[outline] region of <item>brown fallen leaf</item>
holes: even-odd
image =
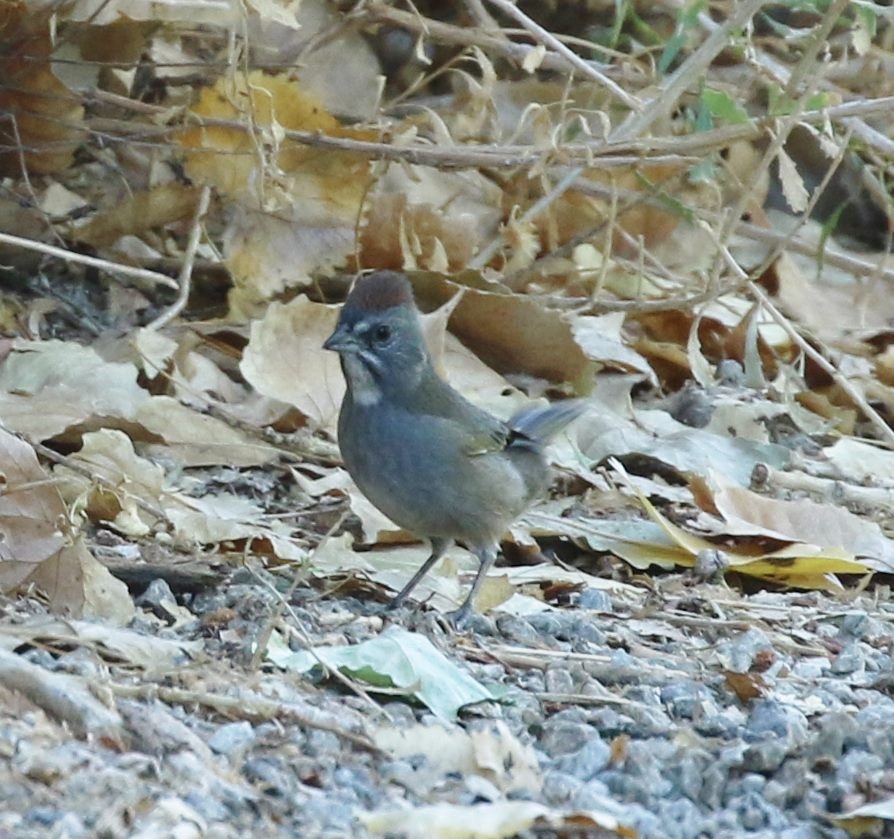
[[[49,174],[66,169],[72,161],[76,147],[84,137],[83,119],[84,110],[79,97],[54,74],[51,63],[54,30],[50,24],[55,11],[49,3],[39,10],[31,3],[15,0],[4,4],[0,21],[0,41],[4,45],[0,55],[0,112],[5,116],[0,122],[0,146],[10,150],[0,152],[0,175]],[[28,172],[23,173],[23,163]]]
[[[3,493],[0,499],[0,591],[9,593],[31,583],[47,594],[53,612],[75,616],[101,616],[124,624],[133,615],[134,607],[125,585],[114,578],[88,551],[80,534],[71,526],[67,509],[58,490],[41,467],[31,446],[5,430],[0,430],[0,470],[3,480]]]
[[[185,154],[185,169],[193,181],[211,186],[232,204],[223,238],[226,261],[236,285],[230,301],[234,312],[252,313],[261,302],[288,288],[300,287],[309,283],[311,272],[336,268],[353,252],[355,226],[371,180],[369,160],[354,153],[307,147],[283,137],[283,129],[317,132],[327,136],[375,139],[375,134],[342,127],[323,102],[285,74],[274,76],[257,71],[245,75],[231,74],[201,91],[191,111],[200,127],[188,129],[178,137]],[[232,122],[234,126],[207,124],[216,120]]]
[[[724,678],[727,685],[741,702],[746,704],[755,699],[766,695],[766,685],[763,679],[759,674],[751,673],[740,673],[729,671],[724,671]]]

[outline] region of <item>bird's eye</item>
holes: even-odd
[[[373,338],[376,343],[385,343],[391,338],[392,332],[391,327],[386,324],[379,324],[373,331]]]

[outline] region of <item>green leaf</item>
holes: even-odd
[[[708,184],[716,181],[718,168],[714,160],[709,157],[690,167],[687,173],[687,177],[690,183],[695,184]]]
[[[392,625],[378,637],[351,646],[314,648],[313,652],[286,652],[281,645],[269,644],[267,658],[278,666],[299,672],[307,672],[319,666],[319,660],[326,666],[343,672],[376,688],[397,689],[425,704],[435,715],[446,720],[455,718],[459,710],[468,705],[484,701],[495,701],[497,697],[442,654],[425,636]]]
[[[820,110],[830,105],[830,100],[828,94],[821,92],[812,95],[801,105],[795,100],[785,95],[783,89],[777,85],[769,85],[768,90],[768,115],[773,116],[785,116],[796,112],[799,106],[802,112],[814,110]]]
[[[668,39],[658,63],[658,73],[664,75],[675,60],[680,51],[688,40],[688,34],[697,25],[699,13],[707,6],[705,0],[694,0],[680,10],[674,34]]]
[[[741,124],[749,121],[749,117],[746,111],[726,93],[722,91],[706,87],[701,94],[701,101],[713,117],[728,124]]]
[[[845,200],[838,204],[834,210],[823,223],[817,251],[817,278],[822,272],[824,261],[825,251],[830,237],[838,226],[842,213],[849,205],[849,201]]]

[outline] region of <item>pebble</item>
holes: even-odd
[[[458,651],[425,605],[407,611],[405,626],[430,633],[438,647],[471,677],[499,686],[502,701],[469,707],[455,720],[438,721],[423,705],[394,696],[371,694],[396,728],[437,723],[458,736],[449,749],[425,756],[424,735],[417,756],[372,755],[330,732],[282,718],[255,725],[242,721],[222,723],[210,709],[165,704],[167,714],[192,735],[156,755],[131,742],[124,753],[71,738],[56,722],[27,705],[0,725],[0,834],[27,839],[79,839],[94,835],[200,835],[214,839],[366,836],[356,820],[357,811],[441,802],[474,805],[489,801],[512,801],[499,780],[502,772],[524,770],[533,780],[524,795],[564,812],[589,809],[614,815],[642,839],[846,839],[826,817],[865,799],[865,790],[891,791],[894,780],[894,701],[871,681],[890,677],[890,626],[881,604],[871,610],[830,608],[816,628],[802,620],[804,648],[833,650],[827,655],[800,656],[781,643],[773,621],[736,634],[707,625],[684,642],[672,636],[638,637],[627,628],[628,603],[600,589],[585,589],[571,608],[523,617],[495,613],[472,621],[477,638],[457,637],[465,650],[479,646],[483,656]],[[237,644],[249,645],[277,604],[251,574],[242,573],[226,588],[182,600],[194,615],[227,607],[233,611],[223,643],[204,630],[210,653],[230,655]],[[344,623],[351,613],[379,615],[377,602],[339,595],[328,599],[300,586],[294,596],[296,618],[316,643],[342,643],[375,636],[379,626],[367,620]],[[341,685],[321,680],[313,688],[297,675],[276,669],[256,674],[267,695],[280,701],[308,701],[354,728],[363,720],[370,735],[385,720],[364,698],[347,694]],[[116,666],[79,647],[68,652],[34,647],[23,654],[40,666],[94,680]],[[723,670],[762,674],[765,696],[741,700],[725,685]],[[503,737],[464,756],[464,734],[499,718]],[[534,665],[502,662],[499,645],[526,645]],[[139,630],[178,634],[143,611],[132,624]],[[765,593],[753,599],[777,610],[791,599],[779,593]],[[117,708],[131,707],[142,700],[115,698]],[[587,696],[576,705],[554,697]],[[10,814],[7,802],[23,802]]]
[[[223,755],[236,760],[239,755],[245,752],[255,741],[256,735],[252,725],[246,721],[241,721],[220,726],[211,736],[208,740],[208,745],[215,753]]]
[[[572,753],[561,756],[554,761],[554,767],[560,771],[584,781],[591,780],[608,765],[611,755],[610,747],[604,743],[597,733],[590,731],[587,736],[588,738],[582,747]]]
[[[613,610],[612,602],[610,596],[603,590],[595,588],[586,588],[578,594],[577,607],[584,609],[607,613]]]

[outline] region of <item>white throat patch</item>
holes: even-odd
[[[355,403],[361,406],[369,406],[378,402],[381,397],[381,392],[375,380],[359,357],[353,354],[346,354],[343,356],[346,375],[349,381],[352,396]]]

